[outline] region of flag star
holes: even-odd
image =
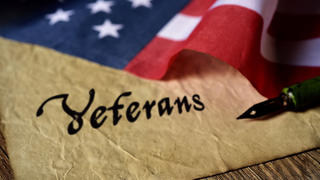
[[[135,8],[139,7],[140,6],[144,6],[148,8],[151,8],[152,4],[151,5],[151,0],[127,0],[132,3],[132,7]]]
[[[119,36],[118,30],[122,29],[123,25],[119,24],[112,24],[112,22],[111,21],[107,19],[102,25],[97,25],[93,27],[93,29],[99,32],[99,36],[98,34],[99,39],[103,38],[107,36],[111,36],[115,38],[118,38]]]
[[[73,14],[74,14],[72,10],[69,10],[65,11],[61,9],[58,9],[55,13],[49,14],[45,17],[49,19],[49,23],[50,25],[54,25],[56,23],[60,21],[68,22],[69,21],[69,17]]]
[[[98,0],[94,3],[91,3],[86,6],[91,9],[91,13],[93,14],[102,11],[100,12],[111,13],[111,7],[114,3],[111,1]]]

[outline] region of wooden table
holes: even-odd
[[[251,166],[216,175],[210,177],[198,178],[203,180],[230,179],[320,179],[320,149],[316,149],[304,152],[298,154],[283,158],[271,161],[261,164]],[[0,160],[1,158],[0,167],[0,178],[5,180],[10,179],[14,179],[13,172],[12,168],[10,167],[9,158],[7,154],[4,138],[0,131]]]
[[[224,173],[209,177],[199,179],[206,180],[212,180],[223,179],[221,180],[230,179],[256,179],[260,180],[269,179],[287,179],[292,180],[299,179],[320,179],[320,148],[315,149],[297,154],[275,160],[264,163],[243,168]]]

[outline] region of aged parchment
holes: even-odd
[[[265,120],[250,120],[236,121],[236,117],[254,103],[264,100],[241,74],[230,66],[212,57],[197,52],[186,50],[181,52],[164,79],[160,81],[145,80],[123,71],[112,69],[35,45],[31,45],[0,39],[0,110],[2,130],[5,136],[11,163],[16,179],[191,179],[211,175],[277,158],[320,146],[320,107],[299,113],[287,112]],[[199,94],[205,106],[203,111],[192,110],[179,114],[175,107],[171,115],[159,116],[157,109],[152,109],[152,117],[148,120],[142,110],[137,122],[131,123],[123,117],[115,127],[112,123],[112,112],[106,112],[108,118],[100,128],[95,129],[90,126],[90,117],[95,108],[102,105],[109,107],[122,92],[131,91],[133,95],[120,99],[126,108],[131,101],[143,102],[169,97],[171,101],[186,95],[189,99],[194,94]],[[65,93],[70,94],[66,103],[76,110],[81,111],[88,101],[90,88],[95,88],[95,100],[84,117],[84,125],[78,133],[72,136],[67,133],[67,127],[72,119],[61,109],[61,100],[50,101],[44,108],[43,114],[37,118],[36,111],[42,102],[52,96]],[[119,111],[124,117],[125,108]]]

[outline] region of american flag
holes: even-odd
[[[266,97],[276,96],[283,87],[300,81],[320,75],[320,22],[320,3],[314,0],[300,1],[284,0],[280,1],[274,0],[182,0],[175,1],[165,0],[90,0],[84,1],[63,0],[51,2],[34,9],[30,12],[27,7],[23,9],[27,14],[13,18],[11,17],[1,22],[0,36],[18,41],[45,46],[67,54],[74,55],[99,64],[127,71],[144,78],[153,79],[161,79],[169,69],[177,53],[183,49],[190,49],[206,53],[228,63],[245,75],[257,90]],[[12,10],[12,14],[16,13]]]

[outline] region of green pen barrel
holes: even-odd
[[[289,98],[291,102],[290,104],[293,106],[293,109],[298,111],[301,110],[320,104],[320,76],[317,77],[309,80],[307,80],[301,83],[295,84],[291,86],[287,87],[282,90],[282,93],[286,94]]]

